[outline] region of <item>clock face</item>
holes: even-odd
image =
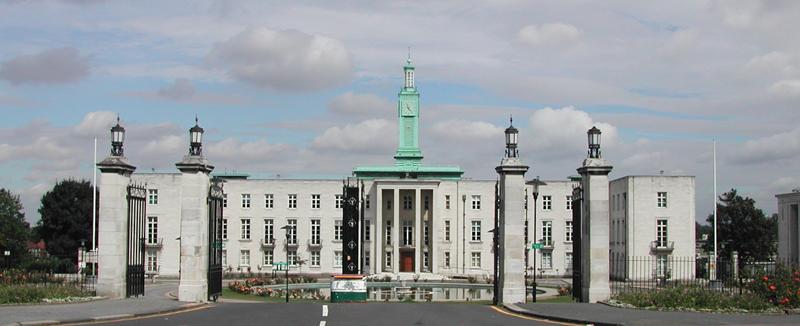
[[[414,109],[411,104],[407,103],[406,102],[403,106],[402,111],[403,115],[413,115],[414,113]]]

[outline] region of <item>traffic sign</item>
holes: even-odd
[[[535,243],[532,243],[531,249],[541,249],[543,248],[543,244],[542,243],[538,243],[534,242]]]

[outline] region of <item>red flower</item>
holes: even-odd
[[[767,281],[769,280],[768,276],[764,276],[763,275],[762,280],[766,282]]]
[[[789,303],[790,301],[790,299],[786,297],[782,298],[779,302],[779,304],[785,305]]]
[[[792,281],[796,282],[800,282],[800,278],[796,277],[792,279],[794,280]]]
[[[769,290],[774,292],[776,290],[776,286],[774,285],[769,285],[768,288]]]

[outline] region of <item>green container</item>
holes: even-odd
[[[352,302],[367,302],[367,292],[332,292],[331,297],[331,303]]]

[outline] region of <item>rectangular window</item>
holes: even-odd
[[[666,208],[667,206],[667,193],[665,192],[658,192],[657,195],[657,207],[662,208]]]
[[[542,269],[552,269],[552,252],[546,251],[541,253],[542,255],[541,254]]]
[[[481,221],[472,221],[471,224],[471,241],[481,241]]]
[[[386,221],[385,236],[386,234],[386,243],[387,245],[391,245],[392,243],[392,228],[391,221]]]
[[[667,255],[658,255],[657,257],[656,272],[656,277],[665,277],[668,273],[668,260]]]
[[[565,270],[572,270],[573,266],[573,254],[570,252],[569,252],[565,254]]]
[[[370,195],[366,194],[368,195],[365,195],[365,209],[369,209],[370,207]]]
[[[371,266],[370,261],[370,253],[369,251],[365,251],[364,254],[364,265],[367,266]]]
[[[249,209],[251,205],[251,199],[250,194],[241,194],[241,207],[244,209]]]
[[[241,250],[240,253],[240,266],[249,266],[250,264],[250,251],[248,250]]]
[[[480,268],[481,266],[481,252],[472,252],[471,255],[471,267],[474,268]]]
[[[222,266],[227,266],[227,250],[222,250]]]
[[[227,208],[228,204],[228,198],[227,194],[223,194],[223,208]]]
[[[341,241],[342,239],[342,231],[343,229],[342,220],[335,220],[334,223],[334,241]]]
[[[150,244],[157,244],[158,240],[158,218],[154,216],[151,216],[147,218],[147,243]]]
[[[391,268],[392,266],[392,251],[387,251],[385,254],[385,260],[384,258],[385,267],[387,268]]]
[[[566,196],[566,210],[572,210],[572,198],[574,198],[570,195],[571,196]]]
[[[544,196],[542,196],[542,200],[543,210],[551,210],[552,208],[552,196],[548,195]]]
[[[472,209],[475,210],[480,210],[481,208],[481,196],[479,195],[473,195],[471,196],[472,200]]]
[[[444,267],[446,268],[450,268],[451,266],[451,255],[449,251],[445,251],[444,254]]]
[[[342,251],[334,251],[334,267],[342,267],[343,258]]]
[[[273,260],[274,258],[273,254],[273,250],[268,250],[264,251],[263,261],[263,265],[269,266],[273,264]]]
[[[427,271],[429,268],[429,252],[425,251],[427,252],[423,252],[423,266],[422,264],[423,269]]]
[[[429,228],[427,224],[424,224],[423,232],[424,236],[424,245],[429,245]]]
[[[159,204],[158,203],[158,189],[148,189],[148,204],[155,205]]]
[[[450,209],[451,201],[450,199],[450,195],[445,195],[445,209]]]
[[[409,195],[404,195],[403,198],[403,209],[406,210],[410,210],[413,208],[412,201],[412,197]]]
[[[274,206],[274,195],[272,194],[265,194],[265,208],[270,209],[272,209]]]
[[[313,267],[319,267],[320,265],[320,251],[311,251],[310,254],[310,266]]]
[[[312,209],[319,209],[321,205],[320,200],[321,202],[320,196],[321,198],[320,194],[313,194],[312,193],[311,198]]]
[[[227,240],[228,238],[228,220],[226,219],[222,219],[222,238],[223,240]]]
[[[287,259],[288,265],[292,266],[296,266],[297,264],[297,251],[295,250],[289,250]]]
[[[240,232],[241,237],[239,237],[243,240],[250,240],[251,228],[250,219],[241,219],[241,234]]]
[[[548,246],[548,247],[553,245],[552,238],[552,221],[543,221],[542,230],[542,241],[544,246]]]
[[[274,224],[273,219],[264,219],[264,243],[267,244],[274,244]]]
[[[658,220],[657,221],[657,247],[667,247],[668,235],[668,221],[665,219],[660,219]]]
[[[158,268],[157,251],[149,250],[147,252],[146,267],[147,265],[147,272],[154,273],[158,272]]]
[[[297,205],[297,195],[295,194],[289,194],[288,197],[288,206],[286,206],[290,209],[296,209]]]
[[[572,221],[565,221],[565,241],[568,242],[572,242],[573,240],[573,226]]]
[[[343,207],[343,195],[339,194],[336,194],[335,197],[335,208],[340,209]]]
[[[451,242],[451,223],[449,220],[445,220],[447,221],[444,221],[445,227],[444,233],[445,241],[449,242],[450,240]]]
[[[286,232],[288,233],[288,244],[292,245],[296,245],[297,243],[297,220],[295,219],[291,219],[287,220],[287,222],[288,227]]]
[[[429,210],[430,209],[429,196],[425,195],[427,196],[424,196],[423,205],[425,210]]]
[[[371,241],[371,224],[369,220],[365,220],[364,223],[364,232],[363,237],[364,235],[364,241]]]
[[[403,245],[408,246],[409,246],[413,245],[412,240],[413,242],[413,229],[411,221],[405,220],[403,222]]]
[[[311,222],[311,244],[314,245],[319,245],[321,242],[321,221],[318,219],[312,219]]]

